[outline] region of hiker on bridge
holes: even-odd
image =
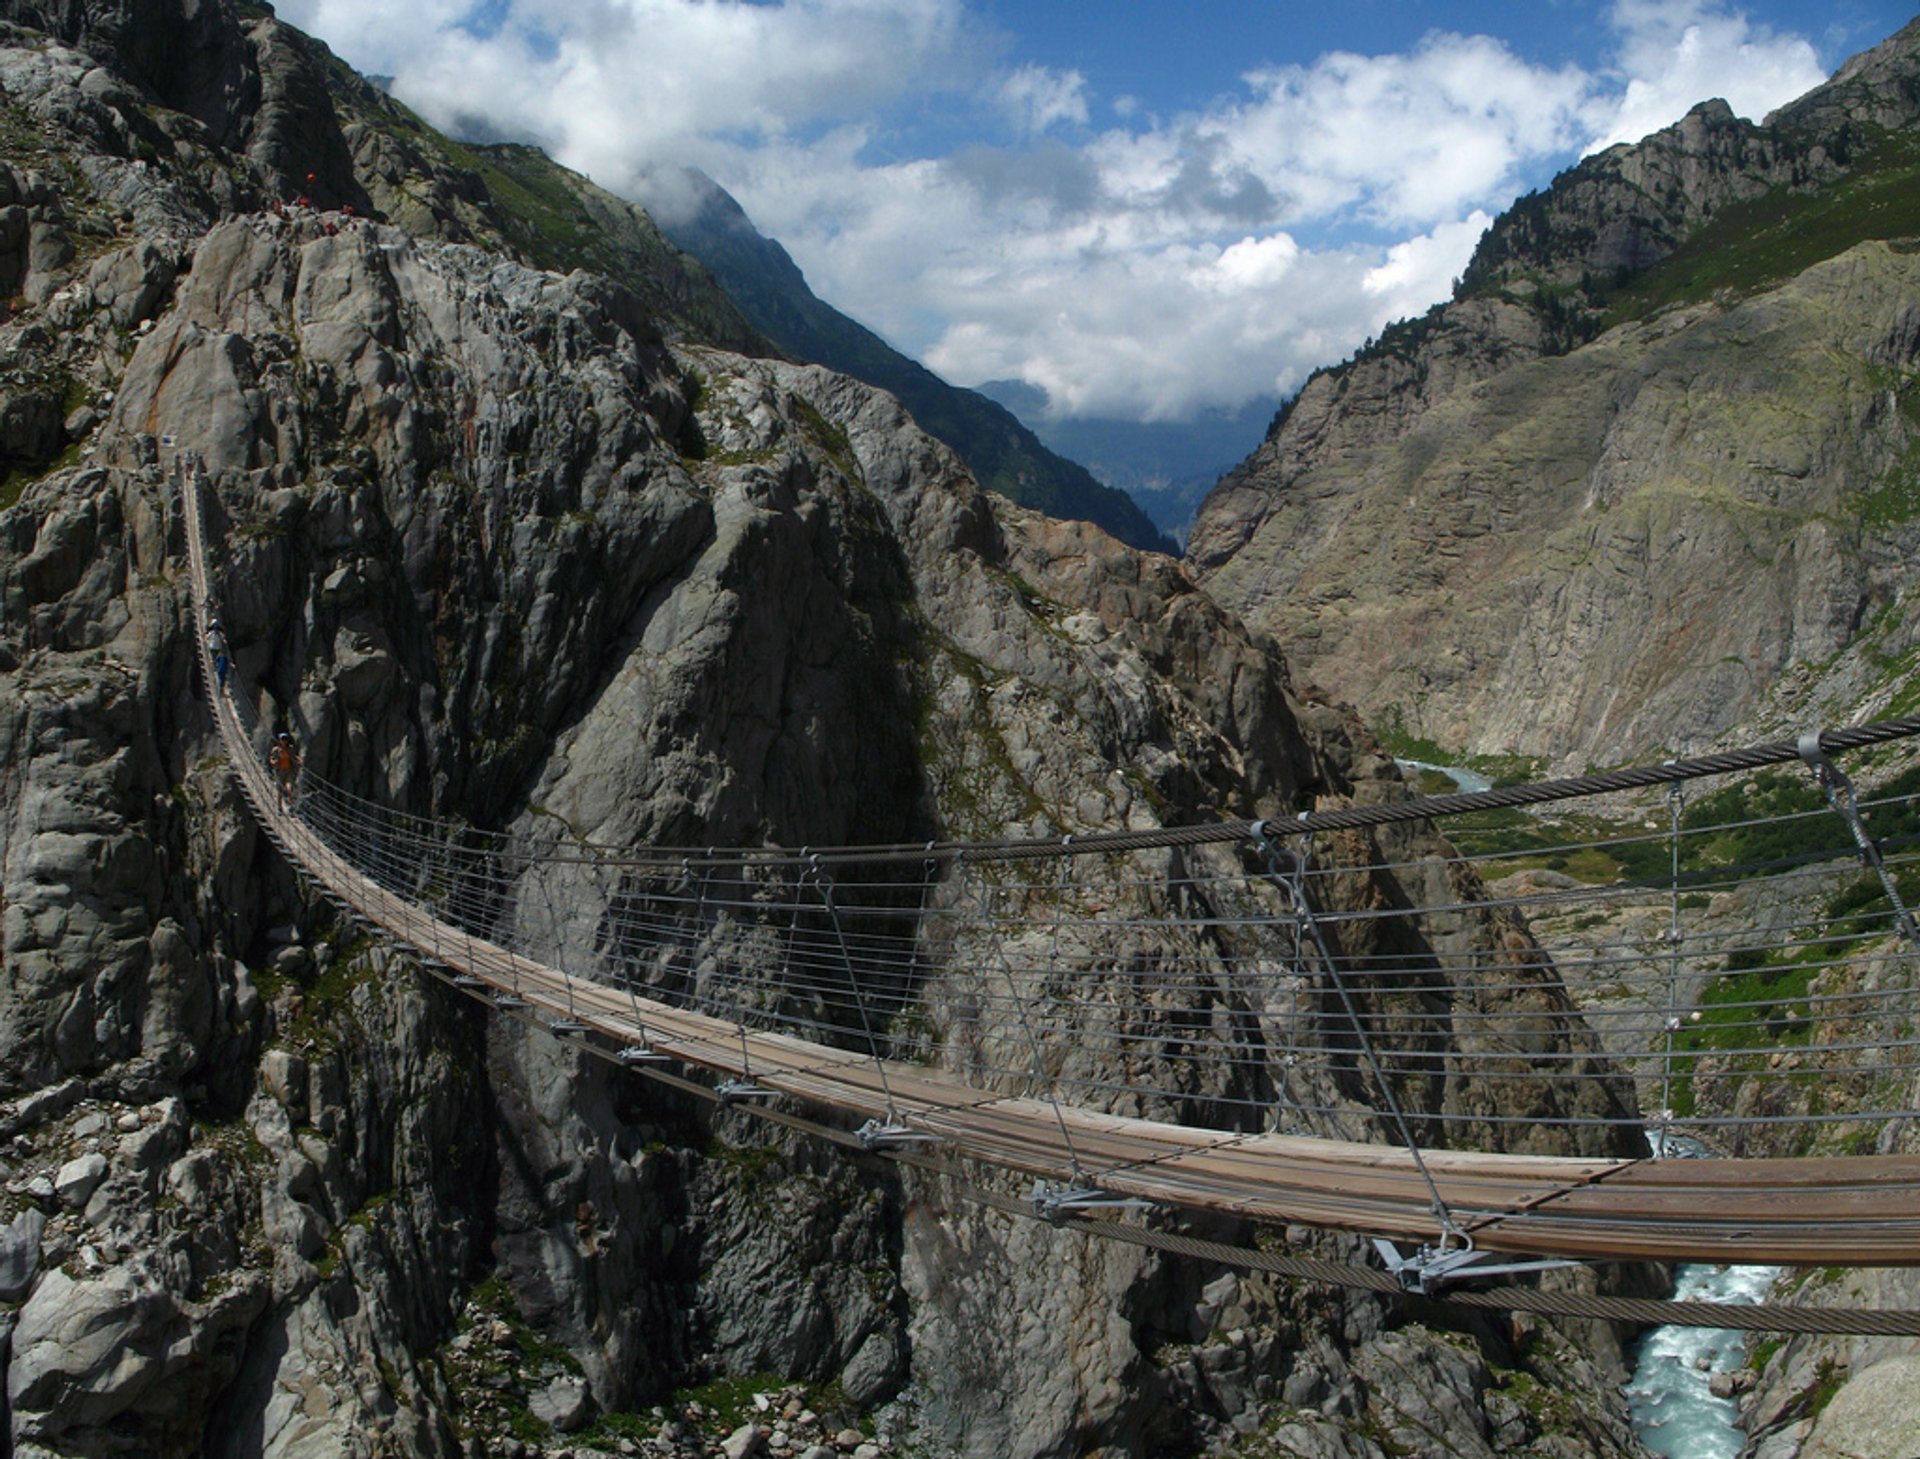
[[[287,811],[292,809],[297,793],[297,779],[302,760],[292,735],[284,730],[278,733],[268,754],[268,764],[274,775],[281,810]]]
[[[227,686],[227,678],[230,661],[228,643],[219,617],[212,617],[209,622],[206,638],[206,645],[211,657],[219,689],[224,692]]]

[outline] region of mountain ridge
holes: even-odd
[[[1452,302],[1385,332],[1372,348],[1308,381],[1257,451],[1208,497],[1188,550],[1208,589],[1285,644],[1300,673],[1351,699],[1373,720],[1464,751],[1528,754],[1568,766],[1702,746],[1772,713],[1772,695],[1838,653],[1901,657],[1907,629],[1884,609],[1909,594],[1914,522],[1892,508],[1915,446],[1905,290],[1913,287],[1902,235],[1920,226],[1909,198],[1920,25],[1910,26],[1761,127],[1708,102],[1645,142],[1587,159],[1495,222]],[[1739,565],[1777,561],[1780,582]],[[1721,611],[1683,610],[1719,593]],[[1668,381],[1698,380],[1693,397]]]
[[[927,430],[960,453],[985,486],[1053,516],[1091,521],[1133,546],[1174,553],[1175,545],[1124,491],[1099,481],[1087,468],[1050,450],[1013,412],[987,394],[952,385],[893,348],[873,332],[818,298],[784,247],[760,233],[738,203],[714,181],[693,169],[679,169],[672,181],[678,204],[660,214],[665,234],[708,267],[766,336],[794,358],[816,361],[896,394]]]

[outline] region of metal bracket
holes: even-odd
[[[772,1098],[776,1092],[757,1085],[748,1080],[728,1079],[717,1084],[714,1089],[715,1094],[723,1105],[729,1105],[739,1100],[758,1098]]]
[[[876,1119],[870,1119],[855,1131],[855,1136],[863,1148],[870,1150],[884,1150],[938,1142],[941,1137],[928,1132],[915,1130],[897,1121],[882,1122]]]
[[[1797,744],[1798,753],[1811,770],[1830,807],[1846,822],[1856,846],[1860,862],[1876,874],[1894,913],[1894,925],[1897,933],[1912,950],[1920,951],[1920,923],[1904,903],[1897,883],[1885,864],[1879,844],[1866,830],[1851,779],[1825,754],[1818,731],[1800,735]]]
[[[502,992],[493,995],[493,1003],[496,1008],[503,1011],[515,1011],[527,1009],[531,1006],[529,1002],[515,994]]]
[[[555,1035],[561,1036],[585,1034],[588,1030],[587,1025],[578,1021],[570,1019],[554,1019],[547,1024],[548,1031]]]
[[[616,1052],[615,1057],[620,1063],[627,1065],[636,1065],[646,1063],[669,1062],[671,1057],[645,1044],[637,1044],[623,1047]]]
[[[1476,1277],[1516,1275],[1586,1265],[1574,1260],[1552,1259],[1511,1262],[1492,1262],[1487,1259],[1495,1254],[1469,1247],[1449,1248],[1422,1246],[1411,1256],[1403,1255],[1394,1243],[1384,1238],[1374,1238],[1373,1244],[1390,1272],[1396,1277],[1405,1292],[1421,1295],[1436,1295],[1449,1285]]]
[[[1062,1186],[1036,1179],[1029,1198],[1035,1214],[1056,1225],[1072,1216],[1129,1210],[1151,1210],[1155,1203],[1142,1198],[1120,1196],[1088,1186]]]

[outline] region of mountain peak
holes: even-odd
[[[1211,592],[1282,641],[1302,674],[1355,701],[1368,716],[1451,745],[1577,762],[1702,744],[1761,713],[1778,688],[1867,642],[1857,682],[1875,684],[1912,641],[1888,606],[1912,593],[1920,550],[1912,505],[1913,237],[1920,234],[1920,22],[1759,126],[1708,100],[1659,133],[1587,158],[1508,210],[1487,233],[1452,303],[1387,330],[1377,344],[1309,381],[1257,451],[1205,503],[1189,549]]]

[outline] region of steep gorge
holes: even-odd
[[[0,262],[16,294],[1,332],[10,479],[0,516],[0,870],[6,1221],[0,1232],[8,1426],[15,1453],[449,1454],[554,1445],[578,1422],[645,1411],[690,1383],[772,1371],[930,1453],[1259,1452],[1376,1456],[1447,1440],[1459,1453],[1629,1454],[1611,1333],[1437,1331],[1392,1305],[1244,1278],[969,1207],[944,1190],[645,1084],[442,993],[310,897],[249,821],[199,705],[171,466],[191,452],[215,482],[221,605],[241,673],[330,779],[402,807],[494,825],[547,816],[609,841],[805,843],[1080,830],[1402,793],[1390,763],[1345,713],[1293,688],[1280,653],[1213,605],[1180,565],[993,500],[887,396],[823,369],[765,357],[701,273],[652,248],[643,213],[613,209],[614,264],[561,274],[527,256],[544,236],[477,171],[292,31],[251,7],[152,4],[12,5],[0,52],[9,138]],[[679,1430],[654,1451],[697,1450],[702,1437]]]

